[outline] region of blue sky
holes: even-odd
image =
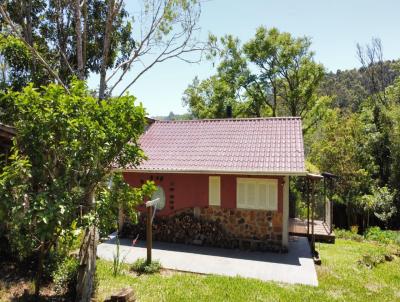
[[[315,59],[331,71],[360,67],[356,55],[356,43],[364,44],[369,42],[372,37],[379,37],[382,41],[384,55],[385,59],[395,59],[400,58],[400,0],[394,0],[328,0],[249,0],[245,1],[233,0],[211,0],[203,3],[200,23],[201,31],[200,36],[205,39],[210,32],[218,36],[229,34],[237,36],[243,42],[251,38],[258,26],[276,27],[280,30],[289,32],[296,36],[309,36],[312,40],[312,48],[315,52]],[[215,71],[210,63],[206,61],[199,64],[188,64],[178,60],[173,60],[161,64],[155,67],[143,76],[129,91],[139,99],[145,106],[150,116],[167,115],[171,110],[175,113],[183,113],[187,111],[182,105],[182,93],[196,75],[202,79],[212,75]],[[128,0],[127,11],[131,10]]]

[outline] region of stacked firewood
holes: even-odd
[[[201,219],[196,217],[190,213],[181,213],[171,217],[155,217],[153,224],[153,240],[167,242],[191,244],[227,248],[234,248],[238,247],[238,243],[223,227],[219,222]],[[146,239],[146,215],[141,215],[137,224],[127,223],[124,226],[122,233],[122,237],[135,238],[138,234],[142,241]]]

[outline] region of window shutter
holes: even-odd
[[[268,210],[274,210],[274,211],[278,209],[278,198],[277,189],[278,185],[276,180],[274,181],[272,181],[267,184],[267,190],[268,194],[267,201],[266,205]]]
[[[258,200],[257,195],[257,183],[253,182],[248,182],[247,185],[247,189],[246,204],[251,208],[253,208],[257,207]]]
[[[277,191],[278,183],[276,179],[269,179],[247,178],[237,178],[237,208],[252,209],[269,210],[274,211],[278,209],[278,198]]]
[[[209,179],[209,205],[220,206],[221,202],[220,197],[220,177],[218,176],[210,176]]]
[[[264,183],[259,183],[258,187],[259,193],[259,201],[258,206],[259,208],[263,208],[266,204],[268,209],[268,197],[269,199],[268,192],[268,185]]]

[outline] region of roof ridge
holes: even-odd
[[[189,122],[207,122],[228,121],[234,122],[241,121],[247,121],[268,120],[301,120],[301,117],[295,117],[289,116],[285,117],[281,116],[283,117],[266,117],[246,118],[226,118],[206,119],[201,119],[181,120],[155,120],[155,123],[170,123]]]

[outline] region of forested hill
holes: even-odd
[[[384,90],[389,86],[393,84],[395,79],[400,76],[400,60],[393,60],[380,63],[376,63],[368,67],[362,67],[358,69],[342,70],[326,73],[325,76],[320,85],[319,94],[331,96],[333,99],[332,106],[342,108],[347,108],[354,112],[359,110],[360,104],[369,96]]]
[[[151,117],[157,120],[164,120],[168,121],[181,120],[186,120],[194,118],[188,113],[182,114],[176,114],[171,111],[168,116],[155,116]]]
[[[347,70],[339,70],[332,72],[325,73],[323,80],[321,82],[318,93],[320,95],[326,95],[332,97],[332,107],[344,109],[348,109],[353,112],[359,111],[362,103],[369,96],[385,89],[389,86],[393,84],[395,79],[400,76],[400,60],[388,60],[381,63],[377,63],[368,67],[364,67]],[[152,117],[159,120],[176,120],[193,119],[192,115],[188,113],[184,114],[176,114],[171,111],[169,115]]]

